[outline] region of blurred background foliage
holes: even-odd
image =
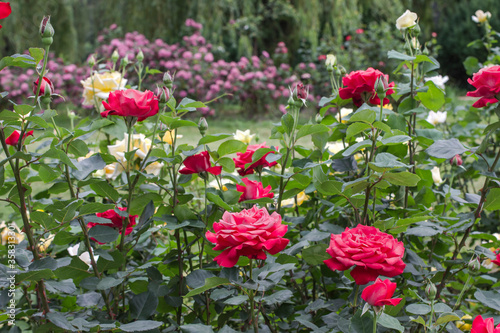
[[[348,70],[362,69],[371,66],[383,69],[387,64],[386,50],[401,47],[400,36],[394,26],[395,21],[407,8],[419,14],[422,31],[420,42],[430,41],[432,31],[437,33],[437,41],[440,46],[437,56],[442,66],[442,73],[450,76],[455,83],[459,82],[462,88],[466,88],[466,74],[462,64],[467,55],[478,55],[481,62],[482,50],[467,48],[468,43],[483,36],[481,29],[470,18],[478,8],[492,13],[491,24],[495,30],[500,30],[497,0],[456,0],[450,1],[428,0],[213,0],[105,0],[18,0],[12,3],[13,13],[3,25],[0,43],[1,56],[22,52],[30,46],[38,45],[37,27],[44,13],[52,15],[52,21],[57,33],[57,43],[53,45],[53,50],[68,63],[82,63],[98,44],[97,37],[100,31],[114,23],[120,27],[122,32],[138,31],[150,39],[160,38],[169,43],[179,42],[185,34],[184,20],[191,18],[203,24],[203,36],[213,45],[218,57],[227,60],[236,60],[243,56],[258,54],[264,50],[272,53],[279,41],[285,42],[289,51],[287,60],[292,66],[315,59],[321,54],[334,52]],[[348,35],[360,39],[362,47],[352,48],[345,46]],[[361,36],[355,33],[358,28],[366,32]]]

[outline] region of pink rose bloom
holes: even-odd
[[[191,52],[189,51],[185,51],[182,55],[183,58],[186,59],[191,59],[193,56]]]
[[[500,324],[496,326],[496,329],[494,326],[494,320],[493,318],[489,318],[483,319],[481,315],[479,315],[474,319],[472,324],[471,333],[500,333]]]
[[[214,61],[214,57],[212,53],[207,53],[204,58],[204,61],[207,62],[212,62]]]
[[[467,92],[467,96],[480,97],[480,99],[473,104],[473,107],[478,108],[485,107],[488,103],[493,104],[499,102],[500,84],[500,65],[495,65],[497,66],[486,67],[479,70],[478,72],[474,74],[472,80],[469,77],[468,82],[477,89],[474,91]]]
[[[242,176],[248,175],[254,173],[254,169],[260,166],[265,167],[272,167],[278,163],[275,161],[270,163],[266,161],[266,156],[274,152],[268,152],[258,160],[256,162],[252,163],[253,158],[253,154],[259,149],[264,148],[270,148],[263,143],[261,144],[251,145],[247,146],[247,150],[243,153],[239,152],[236,153],[237,157],[233,158],[234,163],[235,161],[235,166],[238,172]],[[246,164],[250,164],[247,168]]]
[[[276,254],[285,249],[290,240],[283,238],[287,231],[287,226],[282,224],[281,216],[275,212],[270,215],[268,211],[264,208],[259,209],[256,205],[250,209],[246,209],[236,213],[230,213],[226,211],[220,221],[213,224],[214,233],[207,231],[206,236],[207,240],[215,244],[214,250],[218,251],[223,250],[223,252],[213,259],[221,266],[226,267],[233,267],[237,262],[240,256],[245,256],[251,259],[261,259],[263,260],[267,258],[266,252],[272,255]]]
[[[351,275],[354,279],[356,284],[363,285],[375,280],[380,275],[392,277],[402,274],[406,265],[402,260],[405,251],[404,244],[396,239],[391,235],[381,232],[376,227],[359,225],[353,229],[346,228],[345,231],[338,235],[332,234],[330,244],[326,252],[333,257],[323,262],[332,270],[344,271],[354,266],[356,267],[351,271]]]
[[[270,58],[270,56],[268,52],[267,51],[263,51],[262,54],[265,58]]]
[[[239,201],[240,202],[248,200],[253,200],[263,198],[273,198],[275,194],[271,192],[271,187],[270,185],[263,189],[263,185],[261,182],[249,180],[248,178],[243,178],[242,180],[245,186],[240,185],[236,185],[237,192],[242,192]]]
[[[357,33],[355,34],[363,34],[364,32],[364,30],[360,28],[358,30],[357,28],[355,32]]]

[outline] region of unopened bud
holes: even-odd
[[[376,92],[379,97],[380,99],[382,95],[384,97],[385,97],[387,89],[388,89],[388,82],[386,76],[382,74],[377,79],[374,86]]]
[[[342,76],[346,75],[347,73],[346,69],[342,66],[338,66],[340,70]]]
[[[323,121],[324,117],[319,113],[318,114],[317,113],[315,117],[315,121],[318,125],[319,124]]]
[[[460,166],[463,164],[463,160],[461,156],[458,154],[455,155],[455,156],[450,159],[450,163],[453,167],[453,165]]]
[[[124,67],[125,67],[129,64],[129,60],[127,56],[126,56],[122,58],[121,61],[121,66]]]
[[[94,54],[92,54],[88,59],[88,61],[87,62],[90,67],[93,67],[95,65],[96,61]]]
[[[328,54],[326,58],[325,64],[327,68],[328,72],[332,72],[337,64],[337,60],[336,56],[332,54]]]
[[[306,100],[308,96],[308,92],[306,88],[303,83],[298,83],[295,88],[293,92],[294,92],[293,96],[296,101],[301,100],[301,101],[305,101]]]
[[[118,61],[119,57],[120,57],[118,52],[116,51],[118,50],[114,50],[111,56],[111,59],[113,63],[116,63]]]
[[[173,79],[169,72],[165,72],[163,78],[163,82],[167,88],[172,89],[173,85]]]
[[[472,258],[471,259],[468,264],[468,268],[470,273],[472,274],[477,273],[480,269],[481,265],[478,257],[477,256]]]
[[[436,287],[430,280],[425,289],[425,294],[426,292],[427,297],[430,301],[434,300],[437,293],[437,291]]]
[[[142,62],[144,58],[144,54],[143,54],[142,50],[139,50],[138,54],[136,56],[136,60],[140,62]]]
[[[429,55],[430,53],[427,47],[428,46],[425,46],[422,52],[424,55]]]
[[[50,97],[53,93],[54,92],[54,88],[53,84],[50,79],[46,78],[48,77],[43,77],[41,85],[40,84],[39,96],[48,96]],[[36,94],[38,88],[39,82],[39,77],[33,84],[33,93]]]
[[[158,95],[157,95],[159,103],[162,104],[166,104],[170,98],[170,93],[169,89],[165,86],[161,88],[159,88],[159,90]]]
[[[412,28],[413,35],[417,37],[418,37],[421,31],[421,29],[418,23]]]
[[[53,37],[55,32],[54,29],[50,23],[50,16],[44,16],[44,17],[41,22],[39,30],[40,35],[42,39],[42,43],[46,46],[50,46],[51,45],[53,41]]]
[[[417,38],[415,37],[413,37],[411,41],[411,45],[413,49],[418,50],[420,49],[420,44]]]
[[[205,118],[203,117],[201,117],[198,124],[198,128],[200,132],[201,135],[204,136],[208,128],[208,124]]]
[[[73,111],[68,111],[68,118],[72,119],[76,119],[77,116],[75,112]]]

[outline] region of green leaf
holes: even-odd
[[[16,121],[20,119],[20,115],[12,111],[8,110],[2,110],[4,111],[0,112],[0,120],[9,121]]]
[[[219,159],[218,158],[217,163],[223,167],[223,170],[229,173],[232,173],[235,169],[235,164],[233,159],[228,157],[223,157]]]
[[[117,239],[119,235],[119,231],[114,228],[108,226],[100,225],[96,225],[89,229],[89,237],[96,239],[98,242],[105,243],[109,243],[113,242]]]
[[[371,124],[375,121],[377,116],[375,111],[367,108],[363,109],[357,109],[359,110],[352,114],[349,120],[350,123],[355,122],[361,122],[369,124]]]
[[[236,140],[228,140],[221,143],[217,151],[220,157],[221,156],[232,154],[238,152],[243,152],[247,149],[247,145],[244,143],[240,141]]]
[[[411,304],[406,307],[406,311],[413,314],[422,315],[424,315],[431,312],[431,308],[429,305],[425,304]]]
[[[341,194],[342,192],[342,182],[330,180],[327,181],[322,183],[320,183],[316,184],[316,187],[319,192],[326,195],[334,195]]]
[[[314,134],[319,133],[328,132],[329,130],[330,129],[326,126],[321,124],[317,124],[313,125],[303,125],[298,131],[295,139],[297,140],[303,137]]]
[[[475,298],[484,305],[488,307],[497,311],[500,311],[500,293],[492,290],[493,291],[487,291],[477,290],[474,295]]]
[[[331,258],[327,252],[326,254],[326,249],[328,248],[328,244],[322,243],[320,243],[306,248],[302,250],[302,256],[305,262],[312,266],[322,265],[324,260]]]
[[[375,162],[371,162],[369,163],[369,167],[373,170],[379,172],[383,172],[394,169],[399,168],[410,168],[406,164],[399,162],[397,157],[389,153],[378,153],[375,158]]]
[[[464,66],[466,70],[467,75],[471,76],[475,73],[479,71],[481,68],[480,64],[479,66],[479,61],[476,57],[470,56],[468,56],[463,63]]]
[[[23,54],[13,54],[15,55],[3,57],[0,61],[0,70],[4,69],[4,68],[9,66],[13,67],[28,68],[35,68],[38,64],[32,56]]]
[[[396,330],[402,333],[404,332],[404,328],[397,319],[393,317],[382,312],[382,313],[376,322],[380,325],[387,328]]]
[[[387,137],[382,139],[382,143],[383,145],[387,145],[389,146],[403,143],[411,140],[411,137],[410,137],[406,135],[392,135],[394,136]]]
[[[138,332],[152,330],[157,328],[164,324],[163,323],[163,322],[148,320],[140,320],[127,324],[120,325],[119,328],[125,332]]]
[[[182,332],[187,333],[214,333],[214,332],[211,326],[204,325],[200,324],[187,324],[185,325],[181,325],[180,328]]]
[[[417,175],[409,172],[403,171],[405,172],[399,172],[397,173],[393,172],[384,174],[383,179],[394,185],[403,186],[416,186],[419,181],[420,181],[420,177]]]
[[[34,106],[30,105],[14,105],[14,109],[16,113],[23,116],[29,114],[34,108]]]
[[[439,325],[444,324],[449,322],[454,321],[460,320],[460,317],[454,313],[442,313],[436,321],[435,325]]]
[[[45,152],[42,156],[42,158],[51,158],[59,160],[63,163],[74,169],[78,169],[77,168],[71,161],[64,151],[61,150],[56,148],[50,148],[49,150]]]
[[[500,210],[500,188],[493,188],[488,192],[485,203],[483,208],[491,211]]]
[[[38,172],[40,177],[44,183],[49,183],[53,181],[58,178],[61,174],[61,172],[59,169],[50,167],[46,165],[41,163]]]
[[[137,319],[145,319],[151,316],[155,312],[159,302],[158,300],[158,296],[151,292],[152,291],[148,291],[134,296],[130,301],[130,311],[132,318]]]
[[[40,224],[41,225],[46,229],[50,229],[56,226],[57,226],[57,224],[52,216],[44,212],[38,211],[32,211],[31,216],[30,216],[32,220],[33,221]]]
[[[113,204],[105,204],[94,202],[89,202],[91,203],[84,204],[79,210],[79,215],[86,215],[90,214],[101,213],[111,209],[114,209],[115,205]]]
[[[445,102],[445,98],[444,93],[442,90],[435,86],[434,82],[428,81],[424,84],[430,88],[425,92],[417,92],[417,96],[420,100],[424,106],[434,111],[438,111],[443,106]]]
[[[68,151],[76,157],[80,157],[88,155],[89,149],[85,142],[79,139],[75,139],[77,140],[74,140],[69,144]]]
[[[364,140],[348,147],[342,154],[344,156],[349,156],[364,148],[371,147],[372,143],[372,141],[370,140]]]
[[[234,135],[230,134],[227,134],[221,133],[222,134],[207,135],[203,137],[199,140],[198,145],[201,145],[210,143],[225,139]]]
[[[432,144],[426,151],[426,153],[433,157],[440,158],[449,159],[453,157],[458,154],[462,154],[468,150],[468,149],[463,146],[458,139],[453,138],[448,140],[439,140]]]
[[[215,277],[210,277],[205,280],[205,285],[201,287],[192,290],[187,294],[183,297],[190,297],[204,292],[210,289],[217,287],[217,286],[230,284],[229,280],[225,278]]]
[[[100,181],[102,182],[94,183],[90,184],[90,188],[98,195],[102,197],[108,198],[115,202],[119,199],[120,195],[119,194],[110,184],[105,181]]]
[[[196,111],[196,107],[197,108],[207,107],[206,106],[204,103],[190,99],[191,98],[183,98],[179,104],[177,108],[177,110],[183,110],[192,111]]]
[[[293,294],[291,290],[280,290],[280,291],[272,293],[272,294],[263,298],[263,300],[265,303],[273,305],[274,304],[280,304],[286,301],[287,301],[293,297]]]
[[[57,312],[52,311],[47,313],[47,319],[55,325],[65,330],[65,331],[78,332],[78,330],[74,327],[69,322],[64,315],[58,312]]]
[[[58,278],[63,280],[68,279],[72,279],[76,286],[83,279],[90,276],[94,276],[87,270],[89,269],[88,265],[79,258],[75,256],[76,257],[72,257],[70,264],[65,266],[60,267],[53,272]]]
[[[231,212],[232,210],[233,209],[218,196],[213,193],[207,192],[206,195],[207,195],[207,199],[215,204],[220,207],[227,211]]]
[[[366,130],[367,129],[372,128],[371,124],[362,122],[356,122],[348,126],[346,133],[346,139],[348,139]]]
[[[47,128],[51,127],[49,125],[44,119],[37,115],[33,115],[33,116],[28,117],[25,119],[43,128]]]
[[[186,120],[175,120],[171,122],[169,127],[170,129],[171,130],[182,127],[198,127],[198,124],[192,121]]]
[[[283,126],[285,130],[285,133],[290,134],[291,134],[292,130],[293,130],[294,120],[292,115],[288,113],[285,113],[281,118],[281,123]]]
[[[44,269],[40,270],[29,271],[21,273],[20,273],[16,275],[16,284],[19,284],[25,281],[39,281],[43,279],[50,279],[54,277],[53,271],[50,269]]]
[[[71,202],[64,207],[63,209],[59,209],[53,212],[53,216],[58,222],[63,223],[68,222],[72,220],[77,216],[76,211],[83,203],[83,199],[79,199]]]
[[[416,60],[416,57],[407,55],[396,51],[395,50],[391,50],[389,51],[388,51],[387,55],[389,59],[394,59],[408,61]]]

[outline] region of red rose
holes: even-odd
[[[153,92],[147,90],[144,92],[132,89],[128,89],[126,90],[118,90],[111,92],[108,99],[108,103],[104,101],[102,102],[106,110],[106,111],[101,112],[101,116],[106,117],[109,115],[116,115],[126,117],[137,117],[139,122],[157,114],[159,109],[158,98]]]
[[[339,235],[332,234],[329,248],[325,251],[333,257],[323,262],[332,270],[345,271],[353,266],[357,266],[351,271],[351,275],[359,286],[375,280],[380,275],[391,277],[402,274],[406,265],[402,260],[405,251],[403,243],[397,240],[391,235],[379,231],[377,228],[368,226],[359,225],[351,229],[348,228]]]
[[[214,175],[219,175],[222,170],[222,166],[211,166],[210,157],[208,151],[203,151],[203,152],[188,157],[184,160],[183,165],[184,163],[184,168],[180,169],[178,173],[185,174],[190,174],[206,172],[210,173]]]
[[[495,260],[491,260],[491,262],[499,266],[500,266],[500,250],[499,250],[496,255],[496,259]]]
[[[54,91],[54,86],[50,79],[46,78],[48,77],[43,77],[42,83],[40,89],[39,96],[41,96],[45,95],[46,88],[47,90],[48,88],[48,92],[51,96]],[[33,94],[36,94],[37,89],[39,82],[39,78],[37,78],[37,79],[33,84]]]
[[[266,159],[266,156],[274,152],[268,152],[257,161],[252,164],[253,155],[258,149],[265,148],[270,148],[264,144],[248,145],[245,153],[236,153],[237,157],[233,159],[238,172],[242,176],[254,173],[254,169],[259,166],[266,167],[270,167],[276,165],[277,161],[269,163]],[[244,165],[252,163],[251,165],[247,167]]]
[[[397,284],[392,282],[388,279],[384,280],[377,278],[375,283],[365,288],[362,293],[361,298],[369,304],[373,306],[381,307],[385,305],[391,305],[395,306],[399,304],[402,298],[392,298],[392,297],[397,286]]]
[[[263,198],[267,197],[268,198],[273,198],[275,194],[271,192],[271,185],[267,186],[264,190],[262,182],[249,180],[248,178],[243,178],[242,180],[245,186],[240,185],[236,185],[237,191],[242,192],[240,197],[239,202],[247,200],[251,200]]]
[[[500,333],[500,324],[496,326],[496,329],[494,326],[494,320],[493,318],[489,318],[483,319],[481,315],[479,315],[474,319],[472,324],[471,333]]]
[[[214,259],[220,266],[227,267],[233,267],[237,262],[240,256],[245,256],[251,259],[267,259],[266,252],[273,255],[283,250],[289,242],[289,239],[282,238],[287,231],[288,226],[282,224],[281,216],[274,211],[270,216],[266,209],[254,206],[250,209],[246,209],[236,213],[230,213],[226,211],[220,221],[213,224],[214,232],[207,231],[206,236],[207,240],[215,244],[214,251],[225,250]]]
[[[318,61],[322,61],[326,60],[326,55],[319,55],[318,57]]]
[[[9,2],[0,2],[0,19],[2,19],[6,18],[10,15],[12,11]],[[1,24],[0,26],[0,30],[2,28]]]
[[[302,100],[306,100],[308,96],[308,92],[303,83],[298,83],[296,86],[296,93],[298,98]]]
[[[7,145],[16,146],[17,146],[19,141],[20,135],[20,131],[15,130],[10,136],[5,139]],[[23,139],[24,139],[28,136],[33,136],[33,130],[29,131],[24,134]]]
[[[118,229],[121,235],[121,233],[124,221],[127,219],[119,215],[113,208],[102,213],[96,213],[97,217],[103,218],[111,220],[111,223],[105,223],[101,224],[101,223],[88,222],[87,225],[88,228],[91,228],[97,225],[102,225],[107,226]],[[125,231],[125,235],[129,235],[133,230],[133,226],[136,225],[136,219],[139,215],[129,215],[129,222],[127,226]],[[121,211],[125,211],[128,209],[124,207],[123,208],[117,207]],[[103,243],[98,242],[102,245]],[[97,240],[91,238],[95,241]]]
[[[360,28],[355,30],[356,34],[363,34],[364,32],[364,30]]]
[[[478,108],[484,107],[489,103],[493,104],[498,102],[500,97],[498,94],[500,93],[500,65],[480,69],[477,73],[473,74],[472,81],[469,77],[468,82],[477,89],[474,91],[467,92],[466,96],[478,97],[482,97],[472,105],[473,107]]]
[[[352,37],[350,36],[352,35],[347,35],[345,39],[346,41],[350,41]]]
[[[369,67],[366,71],[355,71],[350,73],[343,78],[342,81],[344,88],[340,88],[339,95],[342,99],[347,99],[352,98],[354,105],[360,107],[364,102],[368,102],[374,105],[380,105],[380,100],[375,90],[375,84],[379,76],[384,75],[388,82],[389,81],[389,77],[378,70]],[[389,88],[394,86],[394,81],[388,84],[388,89],[386,92],[386,97],[395,92]],[[383,105],[389,104],[389,99],[384,97]]]

